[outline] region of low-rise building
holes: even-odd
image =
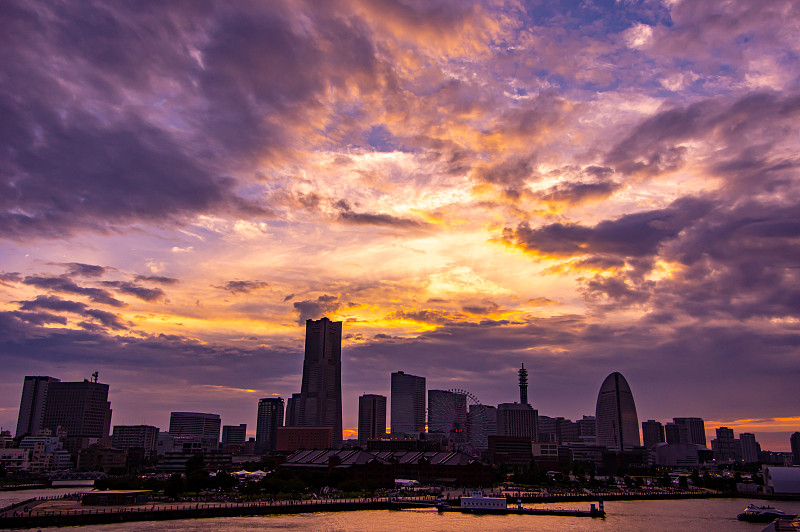
[[[698,444],[672,443],[659,443],[653,449],[654,464],[673,467],[698,467],[704,463],[712,461],[713,452],[703,446]]]
[[[197,455],[202,455],[204,462],[203,467],[210,472],[217,472],[222,471],[229,472],[235,469],[231,454],[217,451],[209,452],[204,452],[200,449],[183,451],[168,452],[163,455],[156,466],[156,471],[163,473],[185,472],[187,461]]]
[[[447,484],[458,486],[489,486],[492,480],[492,471],[491,467],[461,452],[398,452],[386,451],[374,453],[357,449],[343,450],[300,450],[291,455],[278,467],[304,471],[329,472],[334,469],[345,472],[354,480],[363,485],[376,485],[386,487],[393,487],[395,478],[413,479],[425,483]]]
[[[27,471],[29,467],[28,459],[29,455],[29,450],[25,449],[4,448],[0,448],[0,463],[5,467],[7,471],[11,471],[15,472],[22,471]]]
[[[60,438],[53,436],[27,436],[20,441],[20,449],[28,449],[30,452],[28,472],[37,472],[58,471],[72,469],[75,463],[70,453],[63,448],[63,444]]]
[[[328,449],[332,447],[333,437],[333,429],[330,427],[277,427],[277,436],[276,451],[291,452],[306,449]]]
[[[85,449],[81,450],[78,456],[77,470],[82,471],[97,471],[108,472],[117,469],[126,469],[128,452],[127,449],[116,449],[97,445],[93,445]]]

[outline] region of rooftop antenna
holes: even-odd
[[[527,391],[528,385],[528,372],[524,367],[524,363],[522,363],[522,367],[518,371],[519,378],[520,398],[520,404],[528,404],[528,395]]]

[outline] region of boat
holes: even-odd
[[[778,518],[792,518],[796,517],[796,514],[789,514],[770,506],[758,506],[754,504],[749,504],[743,512],[737,515],[737,519],[741,521],[761,523],[769,523]]]

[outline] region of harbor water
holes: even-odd
[[[800,513],[800,502],[769,502],[752,499],[687,499],[683,500],[611,501],[605,503],[607,517],[603,519],[579,517],[527,516],[510,515],[500,516],[463,514],[453,512],[439,513],[434,509],[387,511],[361,511],[331,512],[255,517],[196,519],[149,522],[137,522],[79,527],[59,527],[59,531],[80,529],[88,532],[133,531],[182,531],[207,530],[229,532],[264,530],[343,531],[392,531],[405,530],[444,531],[483,530],[511,531],[528,530],[557,531],[652,531],[739,531],[760,532],[765,525],[740,522],[735,517],[751,502],[760,505],[770,504],[788,513]],[[536,504],[535,507],[554,507],[588,509],[589,503]]]

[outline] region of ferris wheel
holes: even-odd
[[[430,433],[445,433],[452,442],[457,450],[464,452],[473,456],[478,456],[480,450],[488,448],[487,441],[488,426],[490,422],[487,408],[483,406],[475,395],[463,389],[450,389],[446,390],[429,390],[428,429]]]

